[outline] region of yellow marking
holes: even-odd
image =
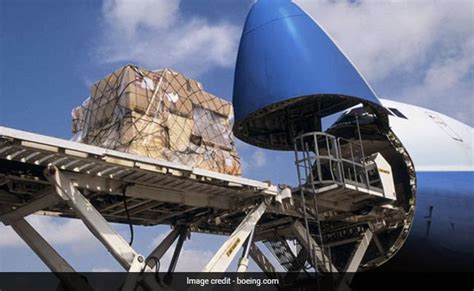
[[[237,238],[232,244],[228,250],[227,250],[226,254],[229,258],[230,256],[233,252],[239,243],[240,242],[240,238]]]
[[[384,169],[378,168],[379,172],[386,174],[388,174],[389,176],[390,172],[390,171]]]

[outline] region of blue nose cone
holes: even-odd
[[[266,148],[288,150],[293,149],[293,137],[302,132],[321,130],[321,117],[335,113],[362,102],[382,113],[381,104],[373,91],[353,65],[315,21],[295,4],[287,0],[259,0],[251,9],[247,17],[240,43],[235,73],[233,99],[235,114],[234,134],[245,142]]]

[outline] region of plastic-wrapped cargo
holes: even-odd
[[[191,166],[233,175],[241,175],[240,159],[235,147],[232,134],[233,116],[232,104],[204,91],[200,83],[172,70],[167,68],[157,71],[152,71],[132,65],[127,65],[93,84],[90,93],[90,97],[72,111],[74,140],[85,143],[144,156],[172,161]]]

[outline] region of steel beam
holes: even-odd
[[[369,246],[372,239],[373,235],[372,231],[369,229],[367,229],[364,234],[362,238],[359,242],[357,246],[351,256],[345,269],[346,274],[347,273],[353,273],[357,271],[364,256]]]
[[[55,204],[61,199],[50,189],[47,193],[27,204],[12,211],[5,213],[0,216],[0,221],[2,221],[5,225],[9,225],[20,219],[25,217],[38,211],[42,210]]]
[[[187,229],[183,227],[180,231],[180,235],[177,242],[168,270],[168,271],[164,278],[164,282],[168,285],[171,284],[172,280],[172,274],[174,271],[176,267],[184,242],[186,239]]]
[[[180,232],[180,235],[177,242],[168,270],[168,274],[172,273],[175,270],[179,256],[181,252],[184,242],[186,238],[186,232],[187,232],[185,228],[182,228]]]
[[[351,290],[349,286],[353,278],[354,274],[358,269],[367,250],[373,237],[373,232],[368,228],[364,233],[364,234],[360,241],[359,241],[350,257],[346,266],[344,274],[338,284],[337,291],[342,291]]]
[[[74,272],[74,270],[44,239],[25,219],[20,219],[11,224],[12,228],[27,244],[41,259],[47,266],[51,271],[56,272]]]
[[[214,197],[205,193],[205,191],[200,192],[192,191],[183,191],[164,186],[147,186],[138,184],[136,185],[132,185],[126,188],[126,195],[130,197],[170,203],[177,203],[192,207],[211,207],[221,209],[228,209],[232,206],[228,196],[220,196]],[[123,187],[123,182],[118,181],[96,176],[84,176],[83,174],[73,173],[68,173],[67,176],[74,180],[74,184],[79,188],[88,189],[95,191],[105,191],[111,193],[119,193]],[[225,192],[227,189],[223,189]]]
[[[154,220],[153,221],[154,224],[158,224],[164,221],[174,217],[177,216],[199,209],[199,207],[192,207],[185,209],[186,210],[171,212],[173,213],[165,214],[160,216]]]
[[[68,290],[78,291],[85,290],[92,290],[92,288],[88,285],[84,279],[79,276],[71,266],[67,263],[65,259],[58,254],[46,241],[25,219],[21,218],[12,223],[11,226],[13,229],[20,237],[38,256],[55,275],[60,279],[63,284],[67,285]]]
[[[384,248],[380,240],[376,234],[374,233],[373,232],[373,236],[372,238],[374,242],[377,249],[382,256],[385,252]]]
[[[295,221],[292,225],[293,232],[296,237],[300,243],[308,252],[313,255],[309,256],[316,261],[312,263],[316,265],[321,268],[323,272],[330,272],[337,273],[337,269],[332,263],[318,244],[310,236],[308,242],[308,237],[306,233],[306,229],[304,227],[299,221]],[[320,262],[320,264],[316,263]]]
[[[258,247],[255,243],[252,243],[249,254],[250,256],[264,273],[265,273],[268,278],[276,278],[279,276],[278,275],[275,268],[268,259]]]
[[[261,202],[261,204],[250,212],[247,215],[239,225],[217,252],[214,256],[204,268],[202,272],[225,272],[232,260],[235,256],[242,245],[255,227],[261,217],[265,211],[267,206],[265,202]]]
[[[131,197],[137,198],[148,199],[171,203],[177,203],[188,206],[195,207],[210,207],[220,209],[230,209],[232,206],[228,196],[213,197],[202,192],[187,191],[184,194],[184,191],[171,189],[162,187],[154,187],[139,185],[134,185],[126,188],[126,194]]]
[[[174,242],[178,236],[180,234],[181,230],[179,227],[175,227],[162,241],[149,255],[146,260],[147,262],[148,267],[152,268],[157,264],[151,259],[153,258],[159,261]]]
[[[73,181],[70,179],[55,167],[51,165],[45,173],[48,179],[54,186],[58,195],[67,202],[70,207],[75,211],[78,216],[90,230],[102,243],[120,264],[127,270],[129,270],[135,258],[138,254],[128,243],[115,229],[111,227],[105,219],[85,197],[80,192],[74,185]]]

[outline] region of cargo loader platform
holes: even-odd
[[[4,208],[8,206],[18,208],[41,197],[54,196],[54,187],[42,173],[46,167],[54,167],[70,178],[77,187],[83,190],[84,194],[104,217],[110,222],[125,223],[127,219],[123,205],[123,192],[127,197],[127,204],[132,222],[139,225],[150,225],[172,223],[181,219],[183,215],[196,214],[200,208],[212,208],[224,210],[237,209],[243,205],[251,206],[254,201],[266,197],[271,197],[277,194],[277,187],[267,183],[190,167],[175,163],[138,156],[88,145],[7,128],[0,127],[0,157],[3,171],[0,175],[0,185],[8,187],[0,193],[0,202]],[[51,204],[42,209],[44,214],[57,216],[76,217],[74,212],[63,203],[56,204],[51,197]],[[225,233],[225,229],[216,229],[216,231]]]

